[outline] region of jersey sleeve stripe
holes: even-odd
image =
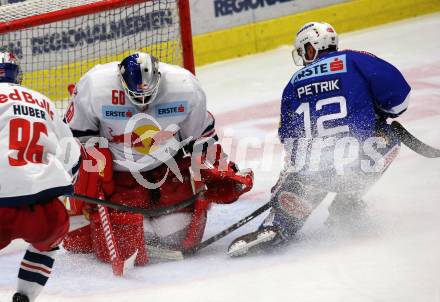
[[[193,145],[193,149],[198,150],[198,149],[201,150],[199,146],[203,146],[202,150],[203,149],[208,146],[213,144],[218,141],[218,136],[216,135],[209,137],[202,137],[195,141]]]
[[[82,137],[91,136],[95,136],[99,135],[99,131],[90,130],[86,130],[84,131],[71,129],[74,137]]]
[[[213,122],[207,127],[206,127],[202,133],[203,136],[204,134],[213,130],[214,130],[215,124],[215,122]]]
[[[212,131],[205,133],[202,134],[202,137],[210,137],[215,135],[216,133],[215,129],[212,130]]]
[[[76,164],[72,167],[70,171],[70,175],[74,178],[79,170],[82,159],[81,158],[81,154]]]
[[[404,101],[400,104],[388,110],[381,108],[383,111],[394,115],[399,115],[405,111],[408,107],[409,102],[410,94],[408,94]]]

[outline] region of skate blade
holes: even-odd
[[[260,234],[259,234],[256,239],[250,242],[247,242],[243,240],[239,240],[230,246],[227,252],[228,255],[232,257],[238,257],[246,255],[249,251],[251,249],[255,246],[259,245],[259,244],[271,241],[277,234],[274,232],[265,232]]]

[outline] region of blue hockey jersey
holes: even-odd
[[[283,94],[281,108],[281,117],[279,131],[279,136],[282,142],[289,138],[306,138],[340,136],[352,136],[362,140],[374,135],[378,121],[382,121],[381,127],[387,127],[384,121],[386,117],[395,117],[401,114],[407,109],[410,87],[400,72],[391,64],[369,53],[346,50],[326,54],[314,62],[295,73],[285,88]]]

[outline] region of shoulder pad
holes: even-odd
[[[354,53],[367,55],[374,57],[378,57],[376,56],[375,55],[371,53],[366,51],[362,51],[349,49],[346,49],[341,51],[352,52]]]

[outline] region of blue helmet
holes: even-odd
[[[0,52],[0,82],[14,83],[19,84],[21,81],[21,75],[19,66],[16,58],[12,53],[3,51],[4,52]]]
[[[139,52],[126,57],[119,65],[119,72],[122,85],[129,99],[133,104],[142,109],[144,109],[153,101],[157,94],[159,87],[161,76],[159,70],[159,61],[153,56],[146,53]]]

